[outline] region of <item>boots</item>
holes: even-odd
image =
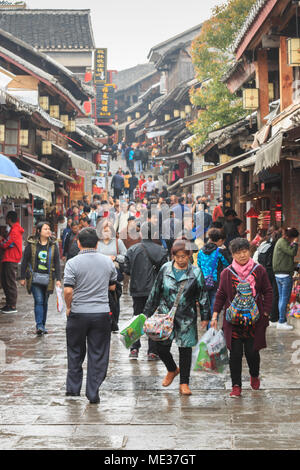
[[[180,394],[183,395],[192,395],[192,393],[188,385],[189,384],[180,384]]]
[[[164,379],[162,383],[162,386],[167,387],[172,383],[175,377],[179,374],[180,370],[177,366],[177,368],[176,371],[172,372],[168,372]]]

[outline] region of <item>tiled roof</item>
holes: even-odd
[[[117,86],[117,92],[120,91],[125,90],[147,77],[155,73],[156,71],[154,65],[150,63],[141,64],[131,68],[127,69],[121,71],[116,74],[114,78],[114,82]]]
[[[261,10],[269,0],[258,0],[253,6],[250,11],[242,27],[238,32],[234,41],[232,47],[233,52],[236,52],[240,44],[244,38],[246,34],[254,22]]]
[[[36,48],[41,50],[90,49],[95,48],[90,16],[90,10],[41,10],[19,9],[10,10],[6,9],[0,9],[0,28],[5,30]]]

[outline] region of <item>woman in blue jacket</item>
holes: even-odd
[[[197,261],[198,266],[202,271],[204,278],[209,297],[211,308],[211,314],[213,314],[213,308],[222,270],[227,267],[230,263],[225,254],[225,250],[222,249],[223,241],[222,231],[219,229],[213,228],[208,231],[208,236],[209,240],[199,252],[198,254]]]

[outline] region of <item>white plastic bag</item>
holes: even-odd
[[[66,307],[63,296],[63,291],[61,287],[56,286],[57,302],[57,310],[62,316],[64,319],[66,316]]]
[[[218,331],[211,327],[200,339],[198,343],[194,349],[193,353],[192,370],[197,371],[213,372],[222,373],[225,367],[229,362],[227,348],[225,339],[223,331],[221,330]]]

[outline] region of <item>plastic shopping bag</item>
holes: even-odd
[[[66,308],[63,296],[63,292],[61,287],[57,287],[56,285],[57,303],[57,310],[64,318],[66,314]]]
[[[146,320],[146,316],[144,314],[140,314],[140,315],[134,318],[134,320],[131,320],[130,324],[123,329],[120,333],[120,337],[121,341],[125,346],[128,349],[134,343],[144,334],[143,327]]]
[[[210,328],[201,338],[198,343],[193,352],[193,365],[192,367],[194,371],[200,371],[222,373],[229,362],[228,358],[228,354],[224,334],[222,330],[218,331],[212,328]]]

